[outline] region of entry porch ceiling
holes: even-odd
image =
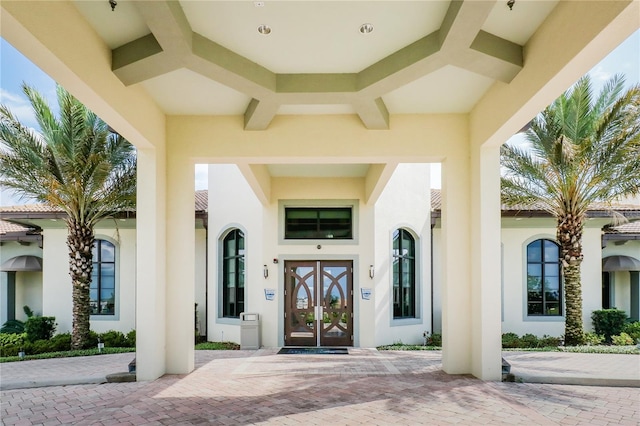
[[[517,0],[512,10],[502,1],[193,1],[141,1],[119,0],[113,12],[107,0],[89,1],[76,0],[74,4],[112,51],[112,70],[125,85],[142,85],[167,115],[244,115],[246,130],[265,130],[277,114],[357,114],[368,129],[388,129],[390,114],[434,113],[468,113],[492,85],[509,83],[524,66],[526,43],[553,10],[558,1]],[[361,35],[359,27],[366,23],[373,25],[373,32]],[[265,36],[258,32],[259,25],[268,25],[272,32]]]

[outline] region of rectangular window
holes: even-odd
[[[331,207],[285,207],[285,239],[353,239],[352,208],[348,207],[337,208]]]

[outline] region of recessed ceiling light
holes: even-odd
[[[368,34],[374,31],[374,27],[373,25],[369,23],[366,23],[362,25],[361,26],[359,29],[360,33],[364,34]]]
[[[259,33],[263,35],[267,35],[271,33],[271,29],[268,25],[264,24],[261,24],[257,29]]]

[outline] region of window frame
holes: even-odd
[[[359,205],[360,201],[356,199],[325,199],[321,200],[315,199],[285,199],[278,202],[278,243],[281,245],[355,245],[359,244]],[[351,223],[352,233],[351,238],[328,238],[322,239],[318,238],[308,239],[289,239],[285,238],[286,219],[285,208],[351,208]]]
[[[392,295],[391,300],[391,311],[392,321],[410,321],[419,319],[419,307],[418,274],[419,270],[418,266],[419,252],[418,238],[409,230],[403,227],[400,227],[393,230],[391,236],[391,291]],[[402,268],[403,262],[398,261],[398,274],[395,269],[396,259],[406,259],[411,262],[412,272],[411,276],[412,280],[410,288],[408,292],[412,297],[411,303],[413,312],[403,313],[399,316],[396,315],[396,286],[397,278],[403,276]],[[396,255],[395,250],[396,232],[399,236],[399,247],[402,247],[402,236],[405,235],[411,239],[413,256]],[[398,298],[400,295],[400,280],[398,280]]]
[[[90,319],[103,319],[114,320],[118,319],[119,301],[118,287],[119,265],[119,258],[118,260],[119,249],[118,244],[110,239],[97,235],[94,239],[94,247],[96,244],[95,254],[92,258],[92,278],[90,288],[90,304],[91,302],[91,291],[95,289],[97,293],[97,303],[99,307],[102,300],[101,294],[103,290],[102,284],[103,278],[102,269],[102,265],[113,265],[113,308],[111,313],[99,313],[90,312]],[[102,242],[109,244],[113,247],[113,261],[102,261]]]
[[[553,243],[556,246],[559,256],[560,250],[559,244],[553,239],[545,236],[540,236],[531,239],[525,242],[523,252],[524,260],[523,264],[524,286],[524,295],[523,300],[524,304],[523,311],[526,320],[551,321],[561,321],[564,317],[564,285],[562,273],[559,257],[557,262],[553,262],[545,261],[545,242]],[[530,313],[529,306],[530,302],[529,295],[529,269],[530,265],[540,265],[541,289],[542,299],[540,303],[542,307],[542,314]],[[552,264],[556,265],[558,269],[557,282],[558,294],[558,301],[546,301],[545,281],[549,275],[545,274],[547,266]],[[529,261],[529,249],[532,248],[534,243],[540,243],[540,261]],[[545,313],[546,309],[546,304],[558,303],[558,314],[553,314]]]
[[[235,321],[240,319],[240,313],[244,312],[246,308],[247,296],[246,286],[247,280],[246,270],[247,252],[247,243],[246,232],[238,227],[234,227],[226,230],[220,239],[220,261],[219,265],[220,275],[219,286],[220,294],[219,315],[219,319]],[[240,265],[242,265],[242,269],[241,273],[236,272],[235,276],[234,295],[235,302],[233,310],[236,312],[229,312],[228,299],[229,295],[227,291],[228,278],[227,269],[227,260],[234,259],[235,267],[235,271],[240,271]],[[226,242],[230,236],[235,236],[236,244],[235,243],[236,250],[234,255],[228,255]],[[243,253],[239,255],[237,234],[241,235],[243,242],[242,246]],[[242,289],[242,308],[239,307],[240,289]],[[242,275],[242,287],[239,286],[239,282]]]
[[[295,206],[285,206],[284,213],[284,239],[289,240],[353,240],[353,208],[350,206],[339,207]],[[293,211],[315,213],[314,223],[315,227],[314,235],[310,237],[289,237],[288,234],[296,231],[290,230],[290,222],[289,213]],[[344,237],[336,236],[329,229],[322,231],[323,226],[328,222],[321,217],[323,212],[348,212],[349,227],[348,231],[348,235]],[[339,231],[337,227],[332,231]]]

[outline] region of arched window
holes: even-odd
[[[243,232],[238,229],[234,229],[225,236],[223,243],[223,277],[222,281],[223,317],[234,318],[239,318],[240,313],[244,311],[245,301],[245,240]]]
[[[409,232],[403,229],[394,230],[393,239],[393,315],[395,319],[404,318],[415,318],[416,307],[415,258],[415,241]]]
[[[90,289],[90,306],[92,315],[115,315],[115,275],[116,271],[115,248],[114,244],[106,240],[96,239],[93,246],[93,262],[92,279]]]
[[[527,315],[532,316],[558,316],[562,315],[562,294],[559,263],[559,247],[555,242],[545,239],[540,239],[527,244]]]

